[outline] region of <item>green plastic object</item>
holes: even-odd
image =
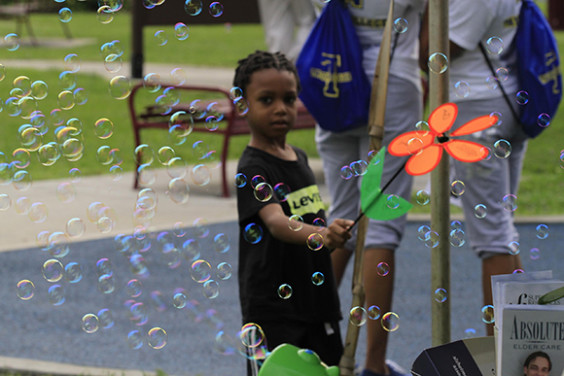
[[[538,304],[548,304],[560,299],[564,297],[564,287],[561,287],[547,293],[541,296],[538,300]]]
[[[339,376],[340,372],[337,366],[328,367],[322,362],[317,354],[311,350],[306,349],[302,349],[290,344],[281,344],[270,353],[265,360],[258,373],[258,376]]]
[[[361,208],[364,214],[368,217],[375,220],[381,220],[385,221],[397,218],[405,214],[411,209],[412,205],[400,196],[383,194],[380,188],[384,162],[385,148],[382,148],[372,160],[368,164],[366,172],[362,178],[361,189]]]

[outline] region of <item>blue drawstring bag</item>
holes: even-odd
[[[528,103],[521,107],[520,118],[524,131],[531,137],[535,137],[546,128],[558,109],[562,96],[562,81],[559,62],[559,54],[556,41],[551,29],[544,15],[532,0],[525,0],[522,4],[517,32],[515,39],[518,58],[518,72],[520,89],[528,92]]]
[[[340,132],[358,127],[367,125],[371,87],[362,65],[362,49],[348,10],[341,0],[331,0],[323,10],[304,45],[296,63],[297,70],[302,84],[300,98],[321,128],[335,132]]]

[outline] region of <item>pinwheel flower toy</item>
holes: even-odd
[[[407,173],[414,176],[426,174],[434,169],[439,164],[444,149],[451,157],[463,162],[476,162],[487,157],[489,151],[487,147],[471,141],[455,139],[451,137],[462,136],[484,130],[497,123],[498,119],[496,115],[486,115],[478,117],[464,124],[457,129],[447,134],[455,122],[458,112],[458,106],[453,103],[445,103],[434,110],[429,117],[429,130],[420,130],[403,133],[394,139],[388,146],[389,153],[394,156],[411,156],[405,166]]]

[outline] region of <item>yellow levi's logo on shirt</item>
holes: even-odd
[[[304,216],[306,214],[316,214],[320,210],[324,210],[325,208],[320,195],[318,185],[311,185],[302,189],[289,193],[286,197],[288,205],[289,204],[291,213],[294,215]]]
[[[341,66],[341,54],[333,54],[322,52],[322,57],[321,66],[327,69],[313,68],[310,69],[310,73],[311,77],[318,79],[324,82],[323,95],[330,98],[339,98],[339,83],[352,82],[352,75],[350,71],[340,72],[338,70]]]

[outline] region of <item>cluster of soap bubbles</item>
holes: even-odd
[[[349,321],[352,325],[357,326],[362,326],[366,323],[367,319],[374,321],[380,320],[380,324],[383,329],[388,332],[393,332],[399,329],[400,318],[398,314],[394,312],[387,312],[381,315],[381,311],[379,307],[374,305],[366,309],[364,307],[358,306],[352,307],[349,313]]]
[[[167,343],[167,330],[152,323],[153,310],[160,312],[173,308],[186,311],[197,322],[205,321],[217,331],[224,327],[214,310],[203,313],[196,298],[197,294],[208,299],[216,299],[219,295],[220,282],[231,280],[232,266],[227,261],[220,261],[215,264],[203,258],[205,252],[213,251],[220,256],[227,254],[231,247],[227,235],[221,232],[212,234],[205,220],[200,218],[195,221],[189,232],[180,224],[172,231],[148,232],[144,227],[137,227],[134,233],[129,235],[119,234],[113,240],[114,252],[108,256],[99,258],[94,265],[82,265],[74,260],[67,234],[60,232],[43,232],[38,237],[38,242],[49,257],[41,266],[42,276],[48,284],[47,295],[49,302],[55,306],[60,306],[75,294],[70,293],[74,286],[95,278],[98,292],[103,295],[118,298],[126,293],[121,310],[105,308],[82,315],[82,329],[87,333],[96,333],[99,329],[110,330],[115,326],[115,318],[125,316],[133,327],[124,340],[131,349],[140,349],[144,343],[154,349],[163,349]],[[189,286],[179,287],[169,293],[154,290],[145,291],[145,284],[151,287],[153,278],[151,271],[153,264],[166,266],[169,270],[186,269],[194,283]],[[36,292],[35,283],[30,279],[22,279],[16,286],[17,295],[21,300],[31,301]],[[87,214],[92,221],[107,214],[108,208],[97,202],[90,205]],[[317,276],[315,280],[322,284],[322,276]],[[84,270],[95,271],[94,277]],[[125,273],[119,265],[127,267]]]

